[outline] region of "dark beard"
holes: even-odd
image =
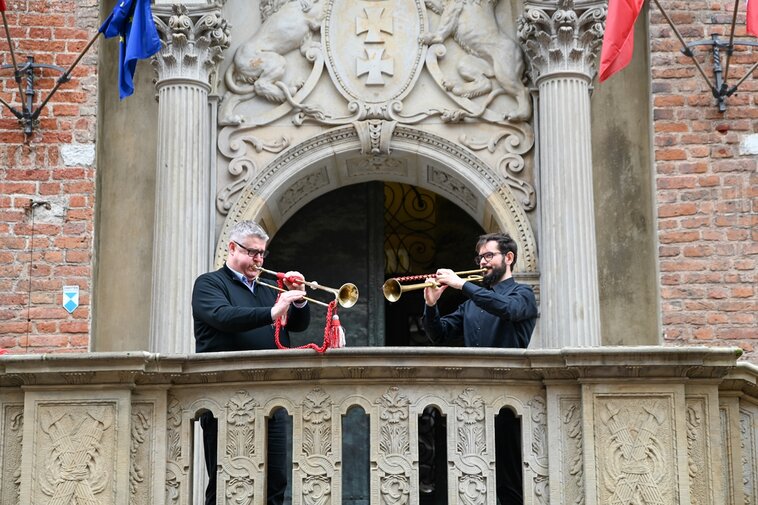
[[[505,265],[500,267],[493,267],[490,273],[486,274],[482,280],[482,283],[486,288],[491,289],[501,280],[506,271]]]

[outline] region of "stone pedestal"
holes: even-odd
[[[171,8],[155,6],[154,15],[164,46],[154,61],[157,74],[157,88],[159,104],[159,135],[156,174],[156,200],[154,231],[150,350],[162,353],[191,353],[194,349],[191,309],[191,293],[194,280],[198,275],[209,270],[212,263],[212,229],[213,175],[208,168],[211,164],[210,142],[212,114],[208,99],[223,49],[229,45],[229,31],[225,20],[220,17],[219,6],[204,6],[191,9],[177,4]]]
[[[577,2],[562,0],[558,2],[527,2],[524,14],[519,21],[519,34],[531,65],[531,77],[539,92],[539,162],[541,233],[541,324],[542,346],[550,348],[596,346],[601,344],[592,172],[589,88],[595,73],[595,64],[602,39],[602,25],[606,12],[604,2]]]

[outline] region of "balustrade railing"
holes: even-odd
[[[497,504],[496,418],[514,413],[519,423],[524,504],[635,503],[635,496],[646,496],[644,503],[758,504],[758,366],[739,362],[733,349],[647,347],[575,349],[549,351],[442,348],[371,348],[330,350],[324,356],[310,351],[272,351],[164,356],[147,353],[3,356],[0,360],[1,504],[41,503],[188,504],[200,490],[193,483],[196,419],[209,410],[218,420],[218,503],[265,504],[267,467],[267,419],[281,408],[290,418],[289,450],[291,461],[288,498],[294,504]],[[430,438],[430,424],[438,428]]]

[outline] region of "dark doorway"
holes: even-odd
[[[385,300],[381,288],[385,280],[394,277],[433,273],[439,267],[451,268],[457,271],[475,268],[472,262],[476,238],[484,232],[479,224],[466,213],[444,197],[420,188],[398,183],[373,182],[344,187],[321,196],[302,208],[286,222],[271,240],[271,255],[265,267],[279,271],[298,270],[309,280],[338,289],[343,283],[350,282],[358,286],[361,297],[353,308],[339,308],[339,316],[346,333],[348,346],[404,346],[431,345],[418,326],[424,304],[422,290],[405,292],[397,302],[391,303]],[[326,311],[313,306],[311,327],[302,335],[293,334],[292,346],[308,342],[322,343]],[[443,314],[450,312],[463,300],[458,292],[449,289],[440,300],[440,309]],[[332,298],[328,293],[309,290],[309,295],[327,301]]]

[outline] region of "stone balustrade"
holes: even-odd
[[[282,407],[291,418],[291,503],[314,505],[353,503],[344,490],[354,468],[366,468],[365,504],[422,504],[419,492],[419,417],[426,407],[435,407],[445,420],[443,453],[447,463],[436,469],[446,477],[441,504],[496,504],[494,419],[504,407],[516,413],[522,426],[524,504],[570,504],[643,503],[719,505],[758,504],[758,366],[738,361],[734,349],[644,347],[537,350],[434,348],[346,348],[320,354],[310,351],[270,351],[167,356],[147,353],[26,355],[0,357],[1,504],[57,503],[140,504],[190,504],[193,493],[193,433],[198,415],[209,409],[219,420],[219,503],[260,504],[265,502],[266,418]],[[366,419],[364,424],[345,419]]]

